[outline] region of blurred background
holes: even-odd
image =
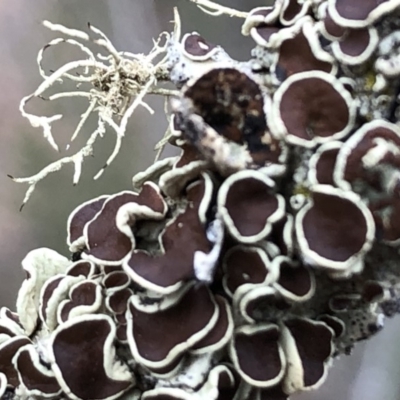
[[[5,175],[10,174],[17,177],[32,175],[48,164],[66,154],[63,150],[86,107],[85,101],[65,99],[52,102],[36,100],[29,104],[28,110],[44,115],[63,114],[64,118],[54,124],[53,132],[62,154],[56,153],[43,138],[42,132],[31,127],[27,120],[21,118],[18,108],[20,99],[34,91],[41,82],[36,63],[36,56],[41,47],[59,35],[44,28],[40,22],[47,20],[85,31],[88,21],[106,33],[118,50],[148,53],[152,46],[152,38],[156,38],[161,31],[172,31],[173,6],[178,7],[183,23],[183,32],[197,31],[212,42],[220,44],[236,59],[247,60],[253,41],[240,35],[241,20],[224,16],[217,19],[203,13],[187,0],[98,0],[94,1],[68,0],[1,0],[0,5],[0,134],[0,247],[1,251],[0,282],[0,303],[13,309],[18,289],[24,276],[20,264],[26,253],[35,248],[48,247],[67,255],[66,238],[66,223],[69,213],[80,203],[98,195],[130,188],[132,175],[152,164],[155,156],[153,148],[163,135],[167,124],[163,111],[163,98],[149,97],[149,103],[157,112],[152,116],[143,108],[138,109],[128,126],[128,133],[121,151],[115,162],[97,182],[92,179],[113,149],[114,138],[111,132],[95,147],[95,156],[84,163],[82,180],[78,186],[72,187],[72,165],[68,166],[39,183],[31,199],[22,212],[18,211],[27,187],[13,182]],[[387,321],[385,329],[375,338],[357,346],[352,356],[336,360],[325,384],[317,391],[294,396],[293,400],[400,400],[400,318]],[[64,63],[80,56],[79,52],[66,44],[56,50],[49,50],[44,63],[47,70],[55,70]],[[220,0],[222,4],[245,11],[268,2],[257,0]],[[91,119],[70,151],[77,150],[95,127],[95,121]],[[174,154],[174,149],[166,149],[164,156]]]

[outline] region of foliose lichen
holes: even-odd
[[[133,178],[133,189],[89,200],[73,210],[67,222],[69,259],[45,247],[28,253],[22,264],[27,275],[18,294],[16,313],[2,307],[0,314],[0,393],[11,398],[187,400],[286,400],[293,393],[315,389],[323,383],[334,358],[350,352],[356,342],[367,339],[382,329],[385,316],[392,316],[400,311],[400,145],[399,108],[400,68],[400,0],[373,1],[355,0],[277,0],[274,6],[257,8],[244,15],[243,34],[252,36],[256,44],[249,62],[234,61],[225,50],[195,33],[169,35],[162,64],[163,72],[179,89],[172,100],[168,143],[181,148],[181,155],[159,161]],[[232,15],[236,12],[204,0],[194,2]],[[134,92],[137,100],[157,79],[150,73],[146,90]]]

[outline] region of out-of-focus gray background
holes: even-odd
[[[240,35],[240,21],[234,18],[207,16],[186,0],[63,0],[1,0],[0,5],[0,183],[0,304],[13,308],[19,286],[24,277],[19,264],[27,252],[38,247],[49,247],[66,254],[66,221],[70,211],[82,202],[102,193],[110,193],[130,187],[131,176],[152,163],[154,156],[153,147],[165,131],[166,121],[162,111],[162,99],[152,98],[150,104],[161,113],[151,117],[145,109],[139,109],[130,123],[122,150],[117,159],[100,180],[93,182],[92,177],[103,164],[114,144],[112,133],[103,139],[96,149],[95,157],[85,163],[81,183],[74,188],[71,183],[72,167],[68,166],[39,184],[31,200],[21,214],[18,210],[27,187],[13,182],[5,175],[10,174],[18,177],[30,175],[62,155],[56,153],[43,138],[41,132],[33,128],[19,114],[18,105],[21,98],[34,91],[41,81],[36,65],[37,52],[46,43],[58,35],[43,28],[40,21],[47,20],[78,29],[85,29],[88,22],[102,29],[118,49],[136,52],[148,52],[152,46],[152,40],[163,30],[171,30],[172,8],[178,6],[183,22],[183,31],[198,31],[212,42],[221,44],[233,57],[244,60],[248,58],[252,44],[251,40]],[[358,345],[352,357],[343,357],[336,361],[325,384],[317,391],[294,396],[294,400],[400,400],[400,318],[387,322],[386,328],[374,339]],[[79,116],[85,109],[85,101],[63,100],[51,103],[38,100],[29,105],[29,110],[49,114],[62,113],[65,117],[54,125],[54,134],[62,150],[78,121]],[[54,69],[80,54],[65,44],[62,51],[49,51],[45,64],[48,69]],[[260,0],[220,0],[221,4],[244,10],[268,3]],[[87,137],[95,126],[91,120],[81,136]]]

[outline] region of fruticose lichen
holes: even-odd
[[[97,58],[77,40],[90,41],[88,34],[47,23],[50,28],[70,36],[67,42],[79,46],[90,59],[63,67],[45,80],[36,92],[22,101],[22,113],[35,125],[43,126],[46,138],[54,145],[49,127],[54,118],[34,117],[23,110],[28,98],[39,96],[61,77],[92,84],[92,90],[70,94],[89,97],[89,111],[99,114],[99,128],[89,140],[87,148],[24,181],[30,185],[27,199],[38,181],[67,162],[75,162],[78,175],[83,157],[91,152],[93,142],[107,123],[117,134],[116,156],[129,117],[150,91],[172,96],[167,142],[181,149],[181,156],[160,160],[133,177],[133,187],[113,195],[105,195],[85,202],[72,212],[67,222],[69,259],[47,248],[31,251],[21,263],[27,275],[17,296],[16,313],[2,307],[0,314],[0,393],[4,398],[190,400],[284,400],[294,393],[318,388],[324,381],[334,358],[341,354],[349,354],[356,342],[367,339],[382,329],[384,318],[400,312],[400,129],[399,125],[400,51],[400,0],[277,0],[272,7],[259,7],[245,14],[205,0],[192,0],[209,13],[244,17],[243,33],[256,41],[250,61],[238,63],[225,50],[193,32],[180,37],[179,24],[163,46],[157,45],[149,57],[117,51],[101,32],[91,27],[101,38],[94,41],[108,50],[110,56]],[[159,87],[160,80],[173,82],[177,89],[171,92]],[[89,69],[77,75],[69,74],[76,67]],[[120,125],[113,120],[122,113]],[[152,62],[160,54],[161,62]]]

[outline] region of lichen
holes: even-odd
[[[356,342],[368,339],[384,328],[384,319],[400,312],[400,277],[399,260],[400,230],[400,158],[398,36],[400,5],[397,0],[388,0],[377,5],[359,0],[349,0],[356,8],[347,8],[335,0],[276,1],[272,7],[259,7],[247,13],[223,7],[208,0],[190,0],[212,16],[228,15],[245,19],[243,33],[256,40],[251,59],[241,63],[194,31],[181,37],[177,12],[175,33],[168,34],[164,47],[157,44],[148,57],[117,51],[97,28],[89,28],[101,38],[94,41],[110,53],[97,59],[80,41],[92,41],[86,33],[47,23],[50,28],[72,37],[67,43],[79,46],[90,59],[69,64],[47,78],[41,68],[44,83],[20,104],[24,116],[44,129],[45,138],[55,147],[49,126],[55,119],[28,115],[23,107],[29,98],[38,97],[61,77],[93,84],[90,92],[70,92],[67,96],[86,96],[91,102],[73,138],[90,112],[98,112],[100,126],[85,148],[70,158],[62,159],[33,177],[15,180],[30,184],[24,203],[40,180],[69,161],[75,163],[77,182],[83,158],[107,123],[117,134],[117,146],[106,165],[116,156],[128,120],[149,92],[173,95],[167,133],[160,146],[170,144],[179,148],[181,155],[160,161],[133,177],[133,189],[87,201],[72,211],[67,224],[70,259],[44,248],[29,252],[22,264],[27,274],[17,297],[17,314],[3,307],[0,312],[0,393],[7,398],[123,399],[236,400],[286,400],[294,393],[320,388],[337,356],[350,353]],[[176,91],[164,91],[156,85],[163,79],[175,83]],[[90,68],[80,76],[69,74],[76,67]],[[123,113],[119,125],[113,120]],[[298,46],[305,51],[287,51]]]

